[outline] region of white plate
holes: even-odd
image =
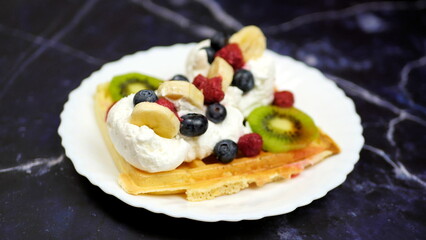
[[[184,68],[186,57],[190,49],[195,44],[178,44],[168,47],[155,47],[147,51],[140,52],[124,57],[117,61],[106,64],[99,70],[83,81],[79,87],[70,93],[69,98],[60,117],[61,121],[58,131],[67,156],[71,159],[78,173],[88,178],[91,183],[101,188],[104,192],[115,196],[124,202],[132,206],[144,208],[155,213],[161,213],[174,217],[180,217],[209,222],[218,221],[234,221],[260,219],[264,217],[288,213],[298,207],[306,205],[317,199],[322,197],[329,191],[341,184],[352,170],[359,157],[359,153],[364,142],[360,118],[356,113],[354,103],[330,80],[317,70],[290,58],[269,51],[266,53],[273,56],[276,62],[278,88],[291,90],[295,94],[296,106],[311,115],[319,127],[333,138],[341,148],[342,152],[304,171],[299,177],[290,180],[268,184],[260,188],[250,188],[233,195],[219,197],[212,200],[200,202],[188,202],[181,196],[155,196],[145,195],[139,196],[129,195],[121,189],[117,182],[118,173],[104,143],[96,123],[93,108],[93,97],[96,87],[100,83],[108,81],[115,75],[131,72],[140,72],[166,79],[178,73],[184,73]]]

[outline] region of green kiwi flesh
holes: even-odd
[[[149,76],[138,73],[129,73],[121,75],[115,76],[111,81],[109,87],[109,91],[114,101],[117,101],[126,96],[130,94],[138,92],[138,91],[147,89],[150,90],[156,90],[163,81],[159,79]]]
[[[270,152],[284,152],[292,150],[300,149],[305,147],[319,136],[319,131],[314,122],[307,114],[293,107],[289,108],[285,108],[270,105],[266,106],[262,106],[255,109],[249,114],[247,120],[253,132],[257,133],[262,136],[263,142],[263,150]]]

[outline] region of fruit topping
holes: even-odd
[[[291,107],[293,106],[294,102],[294,96],[292,92],[288,91],[281,91],[279,92],[275,92],[274,95],[273,105],[286,108]]]
[[[226,117],[227,113],[226,109],[222,104],[218,103],[214,103],[207,106],[206,115],[207,119],[215,123],[219,123],[223,121]]]
[[[170,99],[175,100],[183,98],[195,106],[199,108],[203,108],[204,98],[203,93],[193,84],[189,82],[183,81],[166,81],[160,85],[157,91],[158,96],[162,97],[166,97]]]
[[[175,75],[170,79],[173,80],[181,81],[185,81],[189,82],[188,78],[185,76],[181,74],[177,74]]]
[[[134,96],[133,101],[134,105],[136,105],[141,102],[155,102],[159,99],[153,90],[139,90]]]
[[[229,44],[217,51],[215,57],[221,57],[227,61],[235,70],[243,67],[245,62],[243,56],[242,52],[239,47],[238,44],[232,43],[233,44]]]
[[[215,57],[215,55],[216,51],[211,47],[205,47],[201,49],[204,50],[205,50],[207,55],[207,59],[210,64],[212,63]]]
[[[177,111],[177,110],[174,104],[170,101],[165,98],[162,97],[160,98],[155,102],[158,104],[168,108],[169,109],[174,113],[179,120],[179,121],[183,120],[178,116]]]
[[[130,123],[138,126],[142,126],[146,125],[150,128],[158,135],[165,138],[172,138],[178,134],[179,130],[180,122],[173,112],[168,108],[153,102],[141,102],[135,106],[132,113],[130,117]]]
[[[237,43],[241,50],[244,57],[244,61],[246,62],[252,59],[258,58],[262,56],[266,48],[266,38],[263,33],[258,27],[254,26],[246,26],[239,31],[232,35],[229,40],[229,43]]]
[[[238,87],[240,89],[245,93],[249,91],[254,88],[255,83],[254,82],[254,78],[253,74],[249,71],[245,69],[240,69],[235,72],[231,85],[234,86]]]
[[[220,102],[224,97],[224,93],[222,89],[222,78],[220,77],[216,77],[209,79],[199,74],[194,79],[193,83],[197,88],[201,90],[203,95],[204,95],[204,103],[209,104],[217,102]]]
[[[182,120],[180,124],[180,132],[181,134],[186,136],[193,137],[199,136],[203,134],[207,131],[208,125],[208,121],[206,117],[200,114],[194,113],[190,113],[182,116]]]
[[[259,134],[255,133],[249,133],[251,134],[246,134],[240,137],[238,141],[238,148],[239,150],[244,156],[249,157],[257,156],[260,152],[262,148],[263,142],[262,138]]]
[[[120,75],[114,77],[111,81],[109,87],[109,91],[113,100],[117,101],[126,96],[144,89],[152,90],[156,90],[163,81],[159,79],[149,76],[137,73],[130,73],[126,74]]]
[[[271,152],[283,152],[303,148],[319,136],[319,131],[312,119],[308,115],[293,107],[289,108],[283,108],[275,106],[262,106],[253,110],[249,115],[247,119],[253,132],[260,134],[263,141],[263,150]]]
[[[220,76],[222,79],[222,90],[225,92],[229,85],[231,84],[234,73],[233,67],[227,63],[224,59],[220,57],[216,57],[210,67],[207,77],[210,78],[216,77]]]
[[[227,34],[222,32],[217,32],[210,40],[210,46],[216,51],[220,50],[222,48],[226,45],[228,44],[228,38],[229,38]]]
[[[213,150],[214,154],[219,161],[223,163],[228,163],[232,161],[237,156],[238,148],[237,144],[234,141],[227,139],[219,141],[215,146]]]

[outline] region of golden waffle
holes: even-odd
[[[134,195],[143,194],[171,194],[184,193],[188,201],[198,201],[210,199],[223,195],[236,193],[250,186],[261,186],[267,183],[290,178],[297,175],[307,167],[312,165],[330,156],[339,152],[339,149],[330,137],[322,133],[320,137],[306,148],[282,153],[275,153],[263,152],[255,157],[234,159],[231,163],[225,164],[220,163],[208,159],[200,160],[196,160],[190,163],[183,163],[176,169],[171,171],[155,173],[149,173],[138,169],[129,164],[115,149],[112,143],[108,133],[105,121],[108,110],[114,104],[109,94],[108,89],[109,82],[98,86],[95,96],[95,110],[97,122],[110,153],[120,173],[118,181],[122,188],[127,192]]]

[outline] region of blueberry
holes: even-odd
[[[220,32],[216,34],[211,38],[210,39],[210,46],[216,51],[220,50],[223,47],[228,44],[228,34],[227,34],[223,32]]]
[[[183,135],[191,137],[199,136],[203,134],[207,131],[208,125],[208,121],[206,117],[200,114],[192,113],[190,113],[185,115],[181,116],[182,120],[180,126],[180,133]]]
[[[175,75],[170,79],[173,80],[183,81],[187,81],[189,82],[188,78],[186,76],[179,74]]]
[[[234,141],[227,139],[219,141],[215,146],[214,149],[214,153],[216,157],[220,162],[224,163],[228,163],[232,161],[236,157],[238,150],[238,146]]]
[[[205,48],[201,48],[206,51],[207,55],[208,62],[211,64],[213,62],[215,55],[216,51],[211,47],[203,47]]]
[[[219,123],[223,121],[226,118],[227,112],[225,107],[219,103],[214,103],[212,104],[207,106],[206,114],[206,118],[215,123]]]
[[[254,88],[254,78],[253,74],[249,71],[244,69],[240,69],[235,72],[231,85],[235,86],[242,90],[245,93]]]
[[[153,90],[141,90],[135,94],[133,100],[134,105],[135,105],[141,102],[155,102],[159,99]]]

